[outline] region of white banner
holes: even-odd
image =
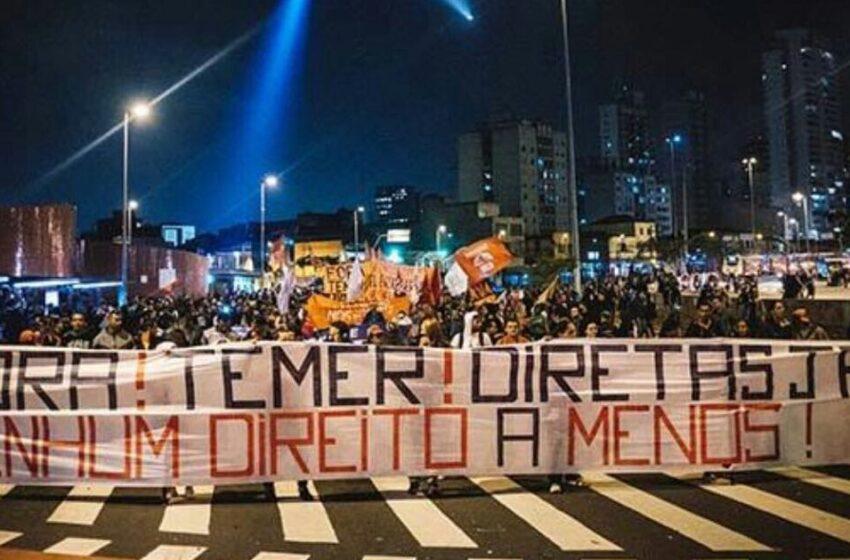
[[[71,484],[100,482],[123,485],[220,484],[295,479],[351,478],[382,475],[458,474],[462,475],[566,473],[592,469],[650,471],[682,466],[706,471],[779,465],[845,463],[850,460],[849,344],[719,340],[571,340],[469,351],[303,343],[218,346],[149,353],[0,347],[0,481],[16,484]]]

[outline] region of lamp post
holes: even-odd
[[[354,234],[355,256],[359,251],[359,216],[365,212],[365,208],[359,205],[353,213],[354,223]]]
[[[748,176],[748,180],[750,200],[750,213],[751,231],[754,240],[756,233],[756,219],[754,185],[754,167],[758,162],[757,158],[753,157],[742,159],[742,163],[746,168]]]
[[[260,184],[260,269],[261,275],[265,275],[266,245],[265,235],[266,223],[266,192],[267,188],[276,188],[279,184],[279,177],[274,174],[267,174],[262,180]]]
[[[810,242],[810,233],[809,214],[808,197],[801,192],[797,191],[792,196],[792,200],[797,204],[802,206],[804,216],[803,217],[804,232],[806,244],[806,249],[807,253],[811,253]]]
[[[139,205],[136,200],[129,200],[127,209],[128,215],[127,214],[128,231],[128,244],[131,248],[132,244],[133,232],[134,227],[133,212],[137,212]]]
[[[788,217],[787,222],[789,226],[793,231],[791,238],[794,243],[792,248],[795,252],[799,252],[799,223],[797,219],[792,217]]]
[[[687,256],[688,236],[687,209],[687,194],[685,184],[685,170],[683,170],[683,178],[681,198],[682,202],[682,219],[680,224],[677,224],[675,204],[676,196],[676,147],[683,142],[683,138],[681,134],[675,133],[664,139],[668,145],[670,150],[670,184],[673,212],[672,211],[674,235],[678,225],[682,226],[684,258]]]
[[[786,212],[782,211],[778,211],[776,216],[783,220],[782,237],[787,253],[789,218]]]
[[[447,227],[442,224],[437,227],[435,235],[436,252],[439,253],[441,249],[441,236],[447,233]]]
[[[565,83],[565,98],[567,117],[568,188],[571,206],[571,235],[572,249],[575,264],[573,272],[576,292],[581,293],[582,288],[581,279],[581,262],[579,230],[575,143],[574,122],[572,103],[572,93],[568,13],[567,0],[561,0],[560,4],[564,47]]]
[[[127,302],[128,292],[129,246],[129,147],[129,138],[130,124],[136,120],[143,120],[151,115],[151,105],[139,101],[124,112],[123,127],[123,167],[122,190],[122,227],[121,266],[120,275],[121,285],[118,296],[118,305],[123,305]]]

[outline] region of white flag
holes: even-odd
[[[346,298],[348,302],[356,301],[360,296],[362,291],[364,278],[359,259],[355,258],[348,278]]]
[[[283,275],[278,286],[277,297],[277,306],[280,312],[284,314],[288,312],[290,300],[295,287],[295,276],[291,268],[292,267],[284,266],[283,271]]]
[[[445,286],[453,297],[457,297],[467,292],[468,290],[468,276],[464,270],[455,262],[446,274],[444,281]]]

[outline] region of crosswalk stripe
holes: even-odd
[[[314,484],[310,482],[309,487],[312,494],[316,497],[318,501],[306,502],[298,500],[297,484],[293,481],[275,482],[274,488],[284,536],[284,540],[294,542],[335,544],[339,542],[337,536],[324,505],[318,500],[319,496]]]
[[[6,495],[10,492],[15,488],[15,485],[5,484],[0,484],[0,498],[4,497]]]
[[[106,499],[112,494],[114,487],[97,485],[89,486],[74,486],[64,500],[57,506],[48,519],[47,523],[60,523],[89,526],[93,525],[105,505]]]
[[[89,556],[108,545],[112,541],[100,539],[80,538],[70,537],[62,540],[44,550],[45,553],[52,554],[62,554],[74,556]]]
[[[596,533],[569,515],[505,477],[489,477],[485,478],[471,478],[470,480],[560,548],[565,551],[622,551],[620,547]]]
[[[195,497],[183,502],[171,504],[166,507],[158,531],[169,533],[176,533],[200,535],[209,535],[209,531],[212,508],[212,498],[214,491],[214,486],[194,486]]]
[[[405,493],[409,485],[408,479],[404,477],[372,478],[372,483],[384,497],[387,504],[396,516],[419,543],[422,547],[465,548],[478,548],[477,544],[441,510],[431,499],[408,496],[404,498],[392,497],[397,493]]]
[[[723,486],[712,484],[699,484],[700,488],[720,496],[727,498],[809,529],[823,533],[845,542],[850,542],[850,520],[831,513],[778,496],[744,484],[738,484]]]
[[[375,555],[366,555],[362,557],[362,560],[416,560],[416,557],[399,556]]]
[[[254,556],[252,560],[308,560],[311,556],[302,554],[281,553],[271,552],[261,552]]]
[[[813,470],[797,467],[780,467],[767,470],[769,471],[790,478],[796,479],[806,483],[818,486],[829,490],[846,494],[850,494],[850,480],[840,478],[827,475]]]
[[[206,551],[206,547],[192,546],[168,545],[159,545],[140,560],[193,560],[202,554]]]
[[[771,551],[770,547],[671,503],[602,473],[587,473],[583,477],[593,491],[615,502],[704,546],[713,551]]]
[[[23,535],[22,533],[10,531],[4,531],[0,530],[0,546],[4,545],[9,542]]]

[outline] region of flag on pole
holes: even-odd
[[[295,275],[291,267],[287,266],[283,268],[281,280],[278,286],[276,301],[278,309],[281,313],[288,313],[290,300],[295,287]]]
[[[469,284],[475,285],[499,272],[510,265],[513,256],[503,242],[495,237],[478,241],[468,246],[458,250],[455,254],[455,261],[463,270],[469,278]]]
[[[557,288],[560,283],[560,278],[557,272],[553,279],[536,300],[535,305],[547,303],[551,298],[554,294]]]
[[[447,273],[444,280],[446,288],[453,297],[457,297],[466,293],[469,287],[469,278],[466,273],[456,261],[451,267]]]
[[[354,262],[351,268],[347,283],[347,287],[346,298],[348,302],[356,301],[360,296],[362,292],[364,281],[363,271],[359,259],[355,258]]]

